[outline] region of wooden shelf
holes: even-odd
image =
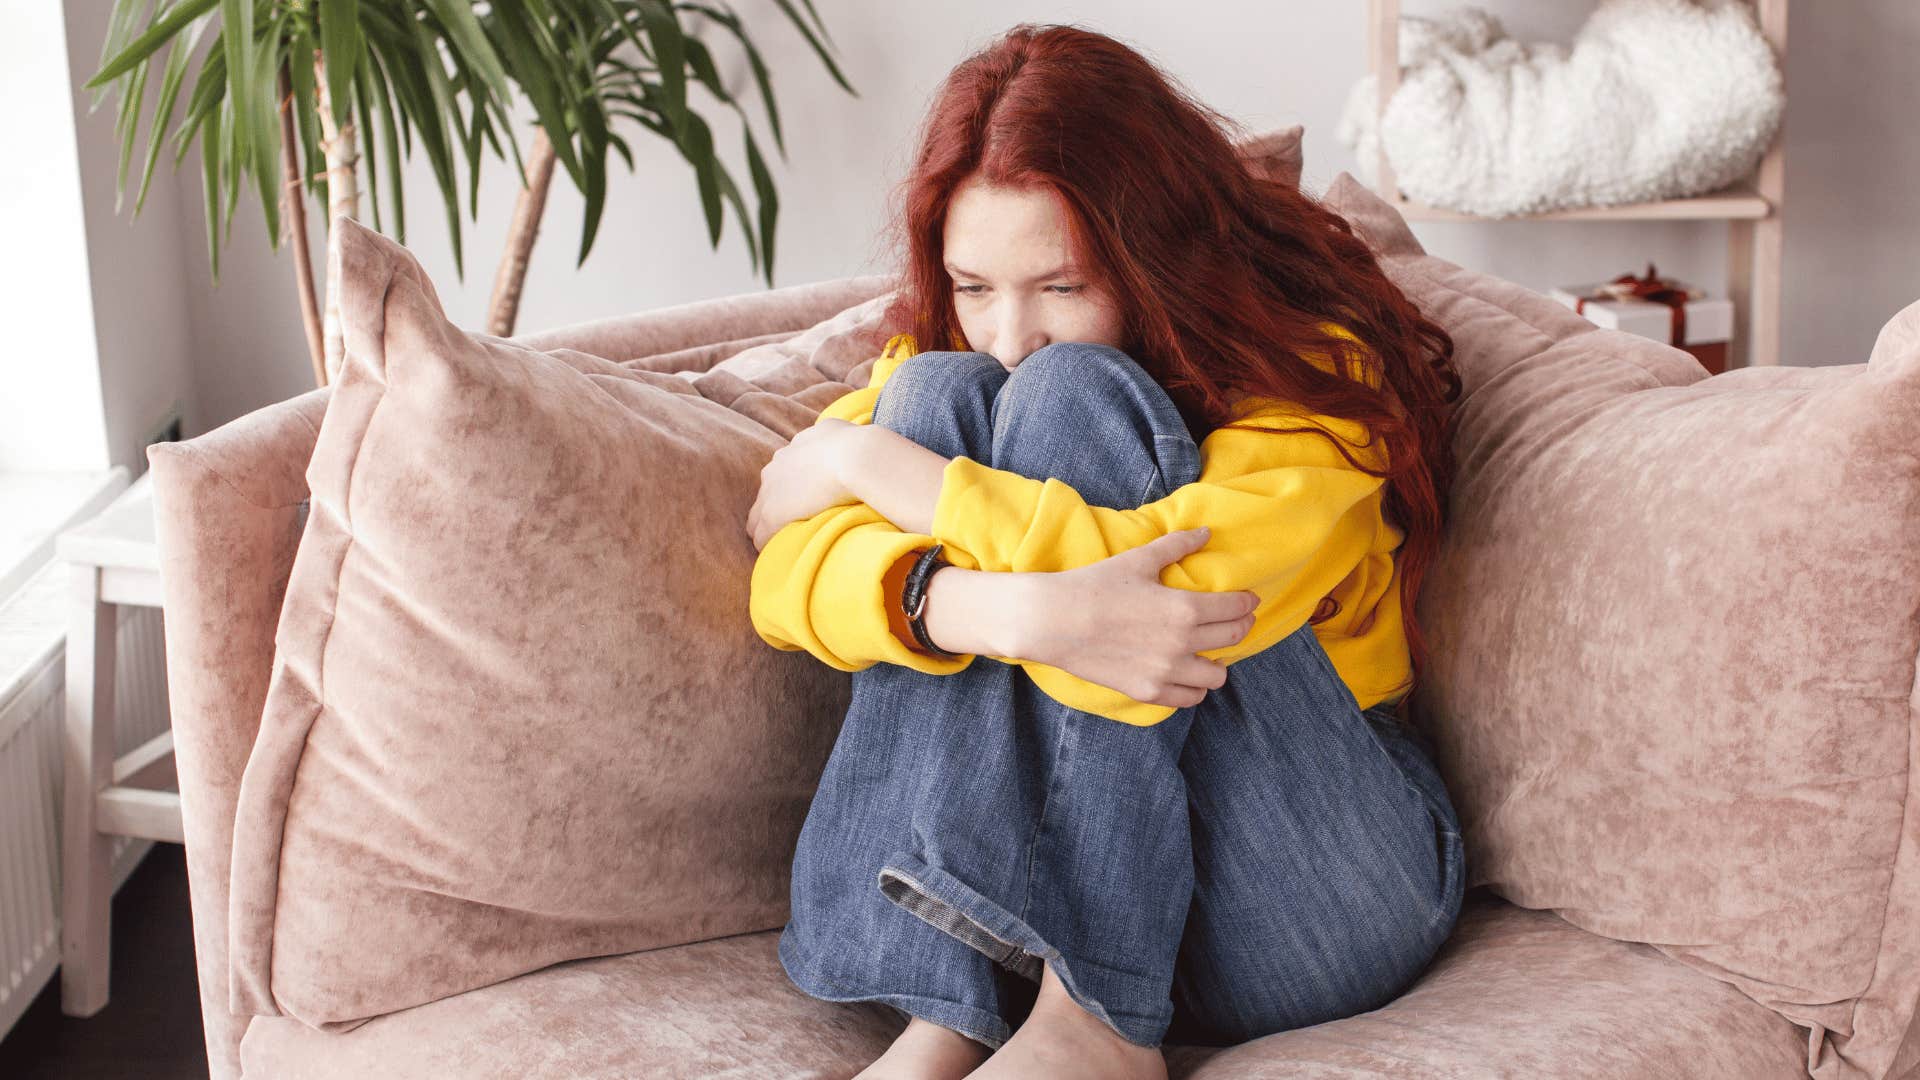
[[[1408,221],[1465,222],[1686,220],[1757,220],[1771,216],[1772,207],[1768,199],[1747,187],[1738,186],[1705,195],[1662,201],[1576,208],[1542,213],[1496,217],[1471,214],[1435,207],[1401,197],[1391,202]]]
[[[1374,189],[1410,222],[1466,222],[1724,220],[1728,222],[1728,296],[1746,320],[1729,342],[1729,367],[1780,364],[1780,306],[1782,286],[1784,183],[1784,122],[1751,176],[1721,191],[1695,197],[1606,207],[1589,207],[1510,217],[1486,217],[1433,207],[1403,197],[1380,138]],[[1399,84],[1399,0],[1369,0],[1368,64],[1378,89],[1376,111],[1383,114]],[[1775,52],[1784,76],[1787,44],[1788,0],[1748,0],[1755,8],[1757,24]]]

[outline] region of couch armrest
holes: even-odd
[[[331,389],[320,388],[247,414],[190,441],[149,445],[146,453],[153,475],[155,525],[162,580],[167,678],[179,780],[199,984],[211,1076],[221,1080],[239,1076],[238,1044],[249,1019],[229,1012],[227,952],[228,885],[235,806],[240,780],[258,728],[271,670],[275,631],[291,564],[304,524],[307,468]]]

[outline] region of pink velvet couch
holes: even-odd
[[[330,391],[321,388],[252,412],[201,436],[152,452],[164,573],[167,646],[206,1039],[213,1077],[848,1077],[880,1053],[904,1022],[888,1007],[817,1002],[790,986],[775,956],[779,927],[671,948],[568,962],[376,1019],[345,1034],[320,1032],[289,1018],[240,1016],[230,1010],[226,956],[229,866],[238,785],[257,731],[272,662],[276,618],[304,521],[307,464]],[[1167,1047],[1175,1077],[1243,1078],[1294,1076],[1786,1078],[1809,1075],[1809,1032],[1739,988],[1648,944],[1596,934],[1553,912],[1510,903],[1477,873],[1454,934],[1427,971],[1400,999],[1371,1012],[1226,1048]],[[663,370],[703,369],[751,344],[779,340],[888,288],[882,277],[858,277],[674,307],[528,336],[540,348],[568,346],[622,362],[644,360]],[[1463,786],[1463,810],[1475,810],[1474,793]]]

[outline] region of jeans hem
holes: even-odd
[[[996,1050],[1011,1037],[1013,1029],[999,1014],[960,1002],[920,995],[861,991],[842,986],[811,968],[794,962],[783,935],[777,951],[782,966],[791,982],[804,993],[817,999],[836,1003],[873,1002],[887,1005],[907,1014],[952,1030]]]
[[[897,852],[889,856],[876,876],[880,889],[887,898],[929,924],[971,946],[1008,969],[1038,983],[1041,963],[1049,964],[1074,1001],[1130,1043],[1150,1049],[1159,1049],[1172,1018],[1171,1001],[1162,1013],[1151,1015],[1117,1013],[1094,999],[1081,988],[1064,954],[1046,942],[1031,926],[947,872],[910,853]]]

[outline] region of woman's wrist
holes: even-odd
[[[1031,592],[1036,574],[977,571],[947,565],[936,570],[928,581],[923,624],[934,643],[948,652],[1010,658],[1020,658],[1032,616]]]

